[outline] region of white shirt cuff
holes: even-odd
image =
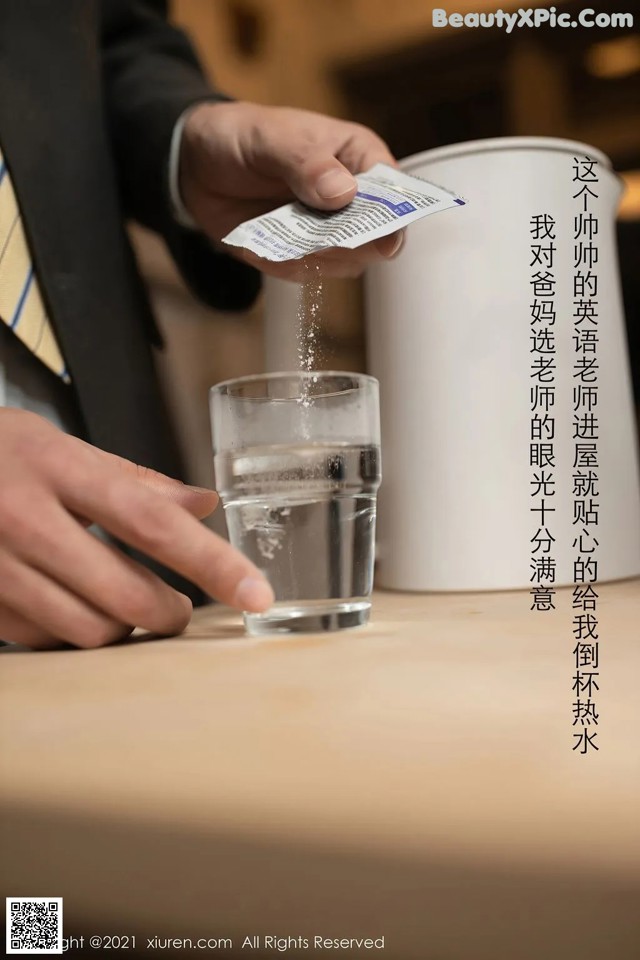
[[[191,229],[200,229],[186,208],[180,194],[179,185],[179,174],[180,152],[184,126],[192,107],[188,107],[180,116],[175,124],[170,145],[169,162],[169,190],[173,216],[181,226]]]

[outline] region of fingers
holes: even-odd
[[[191,618],[192,606],[187,598],[170,587],[156,575],[115,548],[99,540],[76,523],[70,522],[66,511],[58,504],[52,503],[40,515],[40,537],[13,535],[11,545],[14,556],[54,581],[115,622],[166,635],[174,635],[182,632]]]
[[[0,552],[0,609],[5,617],[0,623],[2,639],[42,647],[55,645],[56,641],[65,641],[79,647],[95,647],[105,645],[130,634],[131,628],[104,615],[45,575],[21,562],[2,548]]]
[[[270,164],[276,175],[280,177],[295,196],[304,203],[318,209],[333,210],[339,209],[349,203],[356,196],[357,184],[354,176],[326,147],[319,149],[317,144],[313,144],[301,131],[296,140],[274,144]]]
[[[243,609],[261,611],[273,602],[273,593],[255,567],[204,527],[185,509],[182,485],[156,474],[146,473],[62,433],[34,417],[3,416],[3,474],[0,489],[0,615],[6,639],[39,647],[60,641],[83,647],[100,646],[126,636],[137,625],[156,633],[181,633],[191,617],[191,602],[123,553],[95,539],[82,523],[97,523],[150,555]],[[217,495],[190,489],[193,513],[208,513]]]
[[[372,131],[360,125],[352,124],[353,132],[338,152],[337,157],[346,168],[354,174],[365,172],[378,163],[383,163],[397,168],[398,163],[383,140]]]
[[[262,613],[274,602],[273,591],[259,570],[245,557],[226,542],[202,525],[181,507],[122,472],[116,478],[100,476],[93,485],[68,484],[63,491],[64,503],[67,508],[83,516],[88,516],[118,538],[193,581],[210,595],[238,609]]]
[[[263,170],[270,177],[282,180],[296,197],[310,206],[325,210],[337,210],[349,203],[358,191],[354,174],[366,171],[377,162],[396,163],[385,143],[367,127],[296,111],[280,111],[272,124],[261,124],[255,129],[252,149],[256,168]]]
[[[89,519],[120,539],[194,582],[212,596],[236,608],[253,612],[263,612],[274,602],[273,592],[260,571],[238,551],[202,525],[180,505],[139,480],[129,469],[116,469],[92,448],[68,437],[68,443],[73,443],[74,456],[61,460],[58,448],[49,450],[47,467],[57,495],[63,507],[74,515]],[[14,504],[13,513],[29,515],[30,499],[27,495],[22,506]],[[26,529],[32,528],[27,520]]]
[[[397,164],[384,142],[367,128],[356,125],[348,125],[354,132],[335,154],[331,154],[330,145],[314,144],[312,150],[303,138],[298,144],[290,144],[283,157],[282,174],[284,180],[299,199],[316,208],[326,210],[337,210],[348,204],[355,196],[357,189],[356,174],[365,172],[377,163]]]
[[[106,464],[111,464],[126,472],[151,488],[156,490],[191,513],[198,519],[203,519],[211,514],[215,509],[219,501],[218,495],[215,491],[190,485],[143,466],[134,463],[126,459],[91,446],[76,438],[69,438],[72,442],[82,445],[90,455],[95,455]]]
[[[401,252],[404,246],[406,235],[405,230],[400,230],[371,242],[372,243],[378,256],[384,259],[392,259],[398,256]]]
[[[321,156],[299,166],[292,174],[289,184],[300,199],[317,208],[330,210],[339,209],[349,203],[354,197],[357,191],[357,183],[350,171],[333,156]]]
[[[6,642],[23,645],[33,649],[51,649],[61,645],[61,641],[57,640],[35,625],[0,603],[0,639]]]

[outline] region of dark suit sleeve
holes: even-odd
[[[195,102],[227,99],[214,91],[205,78],[192,47],[184,34],[166,21],[166,3],[159,0],[102,0],[102,43],[105,98],[111,140],[118,170],[125,213],[162,236],[188,285],[197,296],[210,305],[222,310],[244,309],[252,304],[261,283],[257,272],[232,258],[214,251],[203,234],[182,228],[173,218],[168,189],[168,160],[173,129],[182,112]]]

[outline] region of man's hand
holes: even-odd
[[[191,109],[184,127],[180,160],[180,190],[184,203],[197,224],[213,241],[218,241],[239,224],[296,198],[313,207],[323,210],[337,210],[348,204],[355,196],[357,185],[353,175],[365,171],[378,162],[397,165],[382,139],[364,126],[297,109],[261,106],[248,103],[202,103]],[[395,233],[352,250],[333,249],[307,257],[305,261],[319,263],[326,274],[334,276],[357,276],[372,260],[388,258],[397,254],[402,246],[402,233]],[[289,279],[302,278],[303,260],[286,263],[272,263],[244,250],[225,246],[225,250],[272,275]]]
[[[31,412],[0,408],[0,639],[44,649],[65,641],[79,647],[97,647],[127,636],[135,626],[170,636],[183,631],[191,617],[191,602],[139,563],[93,536],[86,528],[92,522],[196,583],[209,594],[236,608],[261,613],[273,603],[273,591],[256,567],[238,551],[197,521],[214,511],[218,494],[189,486],[106,453],[62,432]]]

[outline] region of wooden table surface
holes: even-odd
[[[245,936],[385,937],[385,950],[288,950],[288,955],[384,956],[393,960],[639,960],[640,943],[640,580],[600,586],[599,752],[572,752],[573,650],[571,591],[559,590],[555,613],[531,613],[527,593],[443,595],[375,594],[372,624],[359,630],[297,638],[246,639],[238,616],[219,606],[198,611],[183,637],[127,643],[100,650],[32,653],[5,647],[0,658],[0,823],[3,829],[3,885],[11,896],[64,895],[66,924],[90,933],[233,938],[237,956],[276,956],[276,950],[239,949]]]

